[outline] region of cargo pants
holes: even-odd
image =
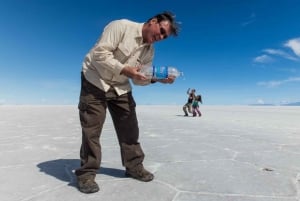
[[[101,150],[100,137],[105,120],[107,108],[110,112],[117,135],[121,153],[122,163],[126,168],[131,169],[142,163],[144,159],[144,153],[138,141],[139,133],[138,121],[136,115],[136,109],[135,111],[136,104],[131,92],[123,95],[119,96],[112,87],[106,92],[101,90],[86,80],[83,74],[81,76],[81,88],[79,105],[78,105],[80,121],[82,129],[82,142],[80,150],[81,167],[74,171],[78,179],[82,179],[95,178],[97,170],[100,168],[101,160]]]

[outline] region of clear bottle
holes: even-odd
[[[163,66],[159,67],[151,66],[143,66],[140,72],[146,76],[147,78],[152,79],[150,78],[160,79],[164,79],[170,76],[178,77],[184,74],[177,69],[177,68],[170,66]]]

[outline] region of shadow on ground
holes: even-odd
[[[80,165],[80,160],[78,159],[58,159],[56,160],[52,160],[43,162],[38,164],[37,166],[40,170],[40,172],[44,172],[46,174],[56,178],[62,181],[70,183],[67,185],[76,187],[76,177],[74,173],[75,169],[77,169]],[[120,169],[101,167],[97,174],[102,174],[107,175],[113,177],[121,178],[125,178],[125,171]]]

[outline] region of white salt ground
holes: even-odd
[[[143,201],[294,201],[300,201],[299,187],[300,159],[300,107],[276,106],[261,107],[257,106],[201,106],[202,117],[183,117],[182,106],[137,106],[137,110],[140,128],[140,141],[146,155],[144,165],[155,174],[155,179],[151,182],[145,183],[124,177],[124,169],[121,164],[120,153],[116,136],[110,116],[108,114],[103,130],[101,139],[103,148],[103,156],[102,167],[97,175],[96,180],[100,187],[100,191],[96,193],[87,195],[79,192],[76,187],[76,179],[73,172],[79,165],[79,151],[81,136],[81,130],[76,106],[1,106],[0,107],[0,176],[1,180],[0,187],[1,201]]]

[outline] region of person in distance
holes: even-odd
[[[199,108],[200,107],[199,104],[200,102],[202,105],[202,99],[201,95],[196,95],[196,96],[192,104],[192,109],[193,117],[196,117],[198,113],[199,118],[201,115],[202,117],[202,115]]]
[[[188,116],[188,112],[191,113],[192,113],[192,104],[196,96],[195,92],[197,91],[194,89],[190,90],[190,88],[188,88],[187,93],[188,94],[188,98],[187,103],[183,106],[183,110],[185,115],[183,116]]]

